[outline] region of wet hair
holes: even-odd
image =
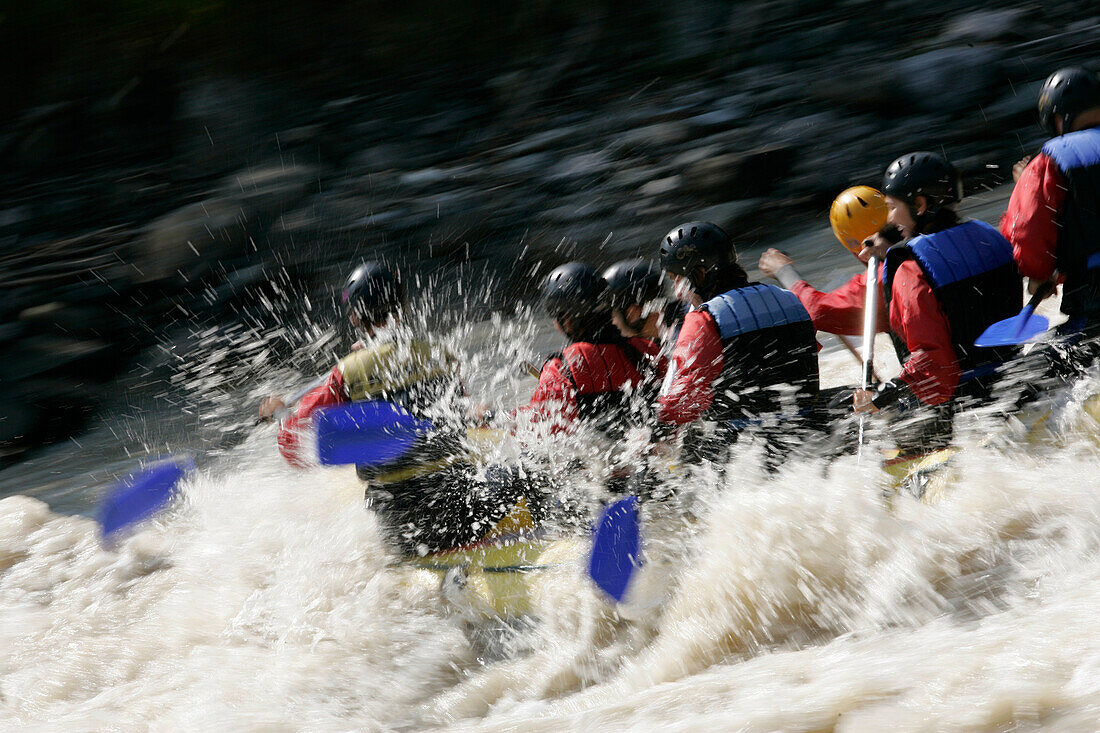
[[[961,220],[956,210],[950,206],[943,206],[924,214],[914,216],[917,234],[929,234],[945,230],[958,225]]]
[[[565,331],[564,317],[570,317],[572,328],[567,331],[567,335],[570,341],[593,342],[600,342],[604,331],[609,328],[615,330],[611,320],[611,309],[603,309],[581,315],[555,317]]]
[[[750,282],[747,273],[738,262],[733,261],[717,270],[710,279],[712,284],[707,293],[697,293],[705,301],[727,291],[747,286]]]

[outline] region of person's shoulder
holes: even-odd
[[[713,314],[707,309],[701,307],[689,311],[685,316],[678,338],[677,343],[682,344],[694,341],[709,334],[718,337],[717,323]]]
[[[959,226],[965,228],[971,236],[978,238],[981,242],[987,242],[991,239],[995,242],[1001,244],[1008,245],[1007,241],[998,229],[994,226],[985,221],[978,219],[963,221]]]
[[[1040,154],[1028,164],[1028,168],[1035,166],[1039,168],[1050,166],[1062,170],[1068,170],[1073,168],[1100,164],[1100,127],[1092,127],[1062,135],[1048,140],[1043,146]]]
[[[347,379],[364,378],[371,378],[392,365],[395,357],[396,345],[392,342],[379,342],[369,343],[347,355],[337,363],[336,369]]]
[[[628,339],[629,343],[640,352],[647,355],[654,355],[660,352],[660,345],[653,340],[639,336]]]
[[[907,284],[919,282],[929,284],[928,278],[918,263],[915,259],[910,258],[903,261],[899,264],[895,271],[893,280],[896,286],[903,286]]]

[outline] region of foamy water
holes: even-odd
[[[0,720],[7,728],[344,730],[443,727],[504,730],[619,729],[871,730],[988,729],[1040,726],[1065,730],[1090,729],[1100,713],[1100,636],[1092,630],[1100,607],[1100,483],[1095,440],[1086,432],[1031,450],[980,447],[991,425],[965,425],[949,491],[937,505],[882,498],[890,480],[874,461],[798,459],[768,477],[751,445],[738,453],[724,482],[691,487],[701,494],[694,523],[648,526],[651,562],[670,567],[660,605],[625,619],[592,588],[578,564],[550,574],[536,596],[536,617],[523,628],[472,627],[448,612],[434,587],[409,582],[393,570],[352,469],[291,470],[276,455],[271,427],[263,427],[186,483],[174,508],[113,549],[102,548],[92,520],[54,514],[39,500],[19,496],[0,500]],[[825,354],[827,382],[848,380],[857,368],[845,351]],[[486,325],[489,337],[509,327]]]
[[[688,517],[647,507],[644,513],[648,565],[644,601],[619,609],[607,603],[575,562],[546,573],[534,592],[535,612],[521,623],[469,622],[446,606],[437,587],[396,571],[352,469],[292,470],[276,454],[273,427],[250,428],[242,444],[208,454],[171,509],[111,549],[101,546],[94,521],[53,512],[39,499],[16,495],[0,500],[0,726],[6,729],[71,730],[603,730],[1094,730],[1100,717],[1100,556],[1100,426],[1080,409],[1082,400],[1100,390],[1099,380],[1081,386],[1058,413],[1059,439],[1032,443],[993,439],[1014,429],[993,417],[963,417],[943,499],[930,505],[890,493],[891,480],[876,461],[844,457],[830,464],[810,454],[789,461],[775,475],[763,472],[755,445],[739,447],[724,478],[703,468],[680,479],[681,490],[697,498]],[[497,319],[451,332],[470,391],[499,407],[512,406],[534,386],[514,364],[556,344],[546,325]],[[859,369],[847,352],[833,348],[822,355],[825,384],[853,383]],[[885,336],[878,343],[880,375],[898,371]],[[218,373],[192,361],[186,372],[209,388]],[[250,387],[253,402],[274,377]],[[210,414],[232,413],[221,403]]]

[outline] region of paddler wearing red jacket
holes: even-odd
[[[353,327],[363,339],[350,354],[338,362],[321,385],[306,393],[291,416],[283,422],[278,437],[279,449],[288,462],[299,467],[308,466],[311,461],[303,453],[302,434],[309,429],[312,415],[316,410],[359,400],[382,399],[397,403],[410,410],[421,411],[453,394],[458,380],[457,364],[445,351],[411,335],[399,322],[406,303],[405,289],[394,271],[378,263],[364,263],[353,271],[341,291],[340,297]]]
[[[725,231],[713,223],[697,221],[681,224],[666,235],[659,246],[661,267],[671,279],[677,299],[688,309],[676,339],[669,367],[658,402],[657,419],[667,426],[683,426],[701,419],[714,423],[714,429],[688,431],[707,434],[692,451],[701,457],[721,460],[726,446],[741,432],[771,421],[782,424],[781,431],[790,435],[812,408],[819,389],[816,339],[810,316],[795,296],[774,286],[751,283],[737,261],[733,243]]]
[[[278,437],[280,453],[294,466],[305,467],[311,462],[303,452],[302,437],[309,430],[315,410],[361,400],[386,400],[436,424],[436,430],[422,437],[408,454],[382,467],[357,466],[357,475],[366,482],[366,495],[371,506],[377,510],[390,539],[407,554],[445,549],[474,540],[514,505],[514,485],[485,485],[473,492],[475,471],[463,442],[464,428],[456,402],[463,394],[456,361],[445,349],[415,336],[400,321],[406,306],[405,288],[394,271],[378,263],[364,263],[350,275],[340,294],[352,325],[363,338],[358,347],[337,363],[322,385],[305,394],[292,416],[282,424]]]
[[[613,439],[620,439],[628,426],[640,422],[638,411],[645,403],[646,391],[654,388],[658,366],[658,348],[652,341],[642,338],[624,338],[612,325],[607,283],[594,268],[584,263],[570,262],[557,268],[548,275],[542,289],[542,304],[557,328],[570,341],[562,351],[549,357],[542,366],[537,387],[528,404],[517,410],[517,415],[549,426],[552,432],[570,431],[582,424],[593,426]]]
[[[878,326],[890,333],[903,368],[896,382],[883,384],[875,393],[856,391],[856,412],[876,410],[899,400],[910,405],[940,406],[959,395],[960,378],[967,382],[966,395],[985,394],[992,368],[1011,355],[1005,351],[974,348],[973,341],[988,325],[1018,313],[1021,303],[1021,287],[1007,242],[991,227],[981,222],[960,222],[955,209],[963,194],[958,170],[938,153],[920,152],[899,157],[887,170],[880,200],[870,188],[860,193],[855,202],[868,216],[865,225],[885,208],[886,226],[863,242],[856,256],[865,263],[872,255],[882,261]],[[820,293],[801,280],[788,284],[815,318],[815,327],[832,333],[859,334],[864,314],[865,272],[830,294]],[[762,271],[790,279],[790,259],[773,250],[762,256]],[[845,244],[852,214],[860,213],[846,200],[847,207],[833,211],[834,229]],[[950,437],[950,409],[934,432]]]
[[[680,306],[671,295],[671,281],[666,278],[660,268],[648,260],[630,259],[614,263],[603,272],[602,276],[606,283],[612,322],[624,338],[644,340],[646,353],[657,352],[656,362],[646,362],[658,384],[666,373],[668,361],[667,356],[659,347],[668,340],[671,348],[670,336],[679,328],[682,315]]]
[[[795,294],[810,314],[815,328],[819,331],[841,335],[858,336],[863,334],[863,316],[866,287],[866,264],[872,252],[864,243],[885,227],[889,208],[882,193],[868,186],[856,186],[845,190],[834,201],[830,210],[830,223],[834,234],[843,246],[865,267],[843,285],[826,293],[813,288],[797,271],[790,257],[774,248],[767,249],[760,256],[757,267],[764,275],[778,280],[782,286]],[[877,332],[889,332],[890,322],[885,298],[881,292],[876,300],[878,314],[876,320]],[[885,234],[897,233],[897,229],[891,226]]]
[[[1032,291],[1059,272],[1064,279],[1061,309],[1070,319],[1058,330],[1066,335],[1084,331],[1091,335],[1100,327],[1100,160],[1100,80],[1094,72],[1077,66],[1055,71],[1046,81],[1040,92],[1038,107],[1040,122],[1053,136],[1036,156],[1027,163],[1014,188],[1000,228],[1013,247],[1014,257],[1021,273],[1029,278]]]

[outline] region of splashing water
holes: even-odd
[[[1100,478],[1093,430],[1073,430],[1063,442],[1028,447],[985,439],[1005,427],[990,416],[962,424],[948,492],[934,505],[889,495],[890,478],[873,462],[800,455],[768,475],[756,445],[739,445],[724,475],[704,467],[677,480],[694,501],[687,513],[651,506],[644,511],[650,591],[660,602],[615,609],[586,581],[580,561],[553,568],[534,585],[534,614],[524,623],[470,623],[447,608],[437,589],[398,573],[352,469],[295,471],[276,454],[272,426],[242,429],[239,443],[211,453],[172,509],[112,549],[101,547],[92,520],[54,513],[40,500],[23,495],[0,499],[0,725],[10,729],[50,725],[60,729],[449,729],[544,730],[607,728],[790,730],[1088,729],[1100,715],[1100,640],[1091,628],[1100,608]],[[468,390],[499,408],[513,407],[534,385],[515,366],[555,343],[547,327],[523,312],[518,317],[427,324],[461,357]],[[199,332],[178,378],[204,420],[240,419],[259,395],[295,374],[259,359],[241,388],[226,379],[238,356],[233,339],[254,354],[261,352],[238,332]],[[839,350],[822,356],[826,382],[852,382],[858,368]],[[293,364],[337,348],[332,329],[314,327]],[[1066,425],[1088,425],[1079,402],[1100,387],[1087,384],[1063,415]]]

